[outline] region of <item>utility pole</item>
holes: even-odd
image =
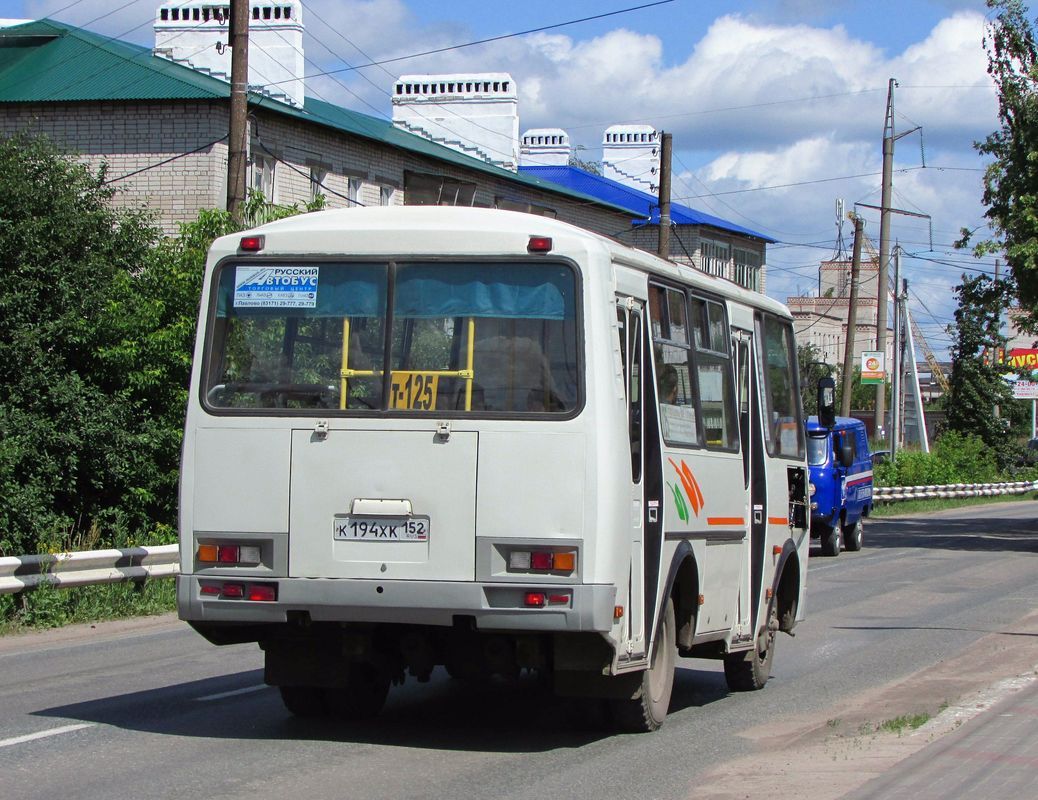
[[[843,367],[842,386],[841,416],[848,417],[851,411],[851,398],[853,386],[853,367],[855,347],[857,307],[859,279],[863,233],[863,220],[858,214],[853,214],[854,232],[850,290],[848,304],[847,329]]]
[[[890,78],[888,85],[888,92],[883,141],[881,208],[879,253],[879,268],[877,294],[877,327],[876,348],[885,360],[886,349],[886,340],[889,258],[890,219],[892,184],[892,173],[895,137],[894,130],[893,97],[894,88],[898,85],[896,79]],[[876,426],[877,434],[884,425],[885,417],[885,394],[886,384],[885,380],[877,385],[876,404]]]
[[[891,427],[890,448],[891,458],[895,457],[900,441],[899,431],[902,423],[900,394],[901,390],[901,370],[902,352],[901,347],[902,327],[901,323],[900,268],[900,248],[897,244],[894,249],[895,264],[894,271],[895,300],[894,305],[894,321],[893,325],[894,337],[893,350]]]
[[[669,243],[671,219],[671,171],[672,149],[672,134],[661,132],[661,153],[659,195],[660,218],[659,223],[658,254],[663,258],[669,258],[670,247]]]
[[[229,44],[232,49],[231,68],[230,108],[228,145],[227,195],[226,206],[234,221],[240,225],[245,193],[247,157],[246,139],[247,135],[248,51],[250,0],[231,0],[231,14],[229,36]]]

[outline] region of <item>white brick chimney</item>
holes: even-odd
[[[519,126],[517,93],[514,79],[507,73],[470,73],[472,74],[403,75],[394,84],[392,91],[393,122],[397,127],[508,170],[516,171],[519,163]]]
[[[539,128],[528,130],[522,134],[520,146],[520,165],[561,166],[568,165],[571,154],[571,146],[568,134],[562,128]]]
[[[640,190],[654,194],[658,193],[660,159],[660,134],[650,125],[614,125],[606,129],[603,138],[603,176]]]
[[[249,31],[249,85],[251,90],[261,92],[273,98],[298,107],[303,107],[305,93],[304,76],[302,3],[298,0],[253,0],[250,6]],[[158,8],[155,25],[155,54],[229,82],[231,66],[231,51],[228,45],[230,3],[225,0],[169,0]]]

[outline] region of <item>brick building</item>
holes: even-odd
[[[320,192],[329,207],[389,204],[455,204],[502,208],[552,216],[648,250],[656,250],[658,218],[645,198],[618,192],[588,191],[576,183],[549,179],[533,170],[517,170],[519,143],[514,81],[508,76],[419,76],[393,84],[391,91],[396,122],[345,109],[301,92],[302,80],[289,60],[264,56],[264,45],[295,51],[302,45],[303,8],[299,0],[253,2],[250,18],[249,185],[275,204],[302,206]],[[44,134],[94,168],[104,164],[118,204],[151,209],[167,234],[195,218],[202,208],[225,208],[229,103],[227,31],[228,7],[217,0],[179,0],[162,4],[156,14],[154,51],[49,20],[0,26],[0,137],[23,132]],[[677,219],[670,256],[763,292],[766,238],[716,218]],[[440,125],[439,138],[424,132],[431,109],[453,113],[452,96],[479,114],[478,124],[463,128],[461,116]],[[509,133],[515,149],[490,140],[485,153],[469,154],[472,143],[447,142],[445,135],[459,130],[472,136]],[[417,96],[422,109],[407,111]]]

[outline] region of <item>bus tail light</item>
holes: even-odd
[[[551,252],[553,245],[552,238],[543,236],[530,236],[528,243],[528,252],[533,253],[542,253]]]
[[[545,550],[510,550],[508,558],[508,566],[510,570],[519,571],[553,572],[571,574],[576,570],[576,550],[561,551]]]
[[[528,607],[545,607],[547,600],[546,594],[543,592],[530,591],[532,592],[526,592],[524,596],[524,605]]]
[[[207,582],[200,584],[199,591],[203,597],[228,600],[244,600],[254,602],[273,602],[277,600],[278,588],[276,583],[244,584],[240,582]]]
[[[269,602],[276,601],[277,597],[276,585],[270,584],[256,584],[248,586],[248,600],[258,602]]]
[[[263,249],[265,242],[265,237],[261,235],[253,235],[251,236],[243,236],[240,241],[239,246],[240,250],[247,252],[258,252]]]
[[[261,561],[261,548],[257,545],[244,545],[220,543],[200,544],[197,551],[197,559],[200,563],[207,564],[236,565],[259,565]]]

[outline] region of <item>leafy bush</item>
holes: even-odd
[[[996,482],[1002,480],[994,455],[979,437],[947,431],[936,440],[930,453],[902,450],[897,453],[895,459],[876,465],[874,469],[874,479],[879,486],[909,486]]]

